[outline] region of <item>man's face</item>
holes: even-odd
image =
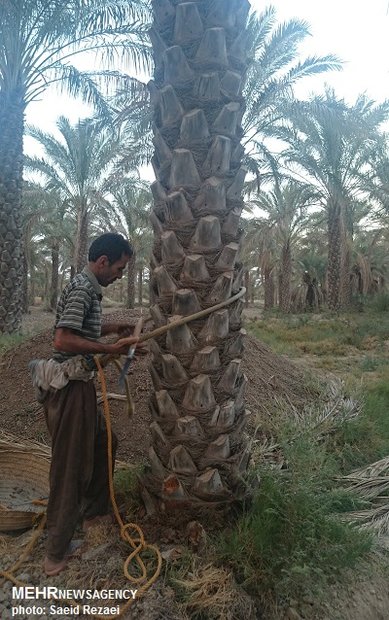
[[[122,277],[123,271],[128,263],[129,257],[122,253],[122,257],[118,260],[111,264],[110,264],[107,256],[101,256],[96,263],[98,266],[98,272],[96,275],[98,281],[101,286],[106,287]]]

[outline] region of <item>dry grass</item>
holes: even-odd
[[[175,583],[187,592],[187,600],[183,607],[191,618],[204,617],[211,619],[236,620],[244,620],[255,617],[255,607],[253,601],[242,589],[238,587],[231,571],[223,567],[217,567],[212,564],[198,566],[194,568],[187,579],[174,579]]]
[[[39,456],[49,459],[51,458],[51,451],[49,447],[44,444],[31,440],[23,439],[15,435],[0,429],[0,449],[12,449],[13,451],[18,450]]]

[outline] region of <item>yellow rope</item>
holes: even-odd
[[[112,435],[110,413],[105,376],[98,356],[95,356],[95,361],[98,371],[102,391],[104,415],[106,421],[108,440],[108,458],[109,484],[110,496],[115,516],[120,528],[121,539],[130,544],[133,550],[124,563],[124,574],[127,579],[134,584],[138,585],[144,582],[137,590],[137,597],[145,592],[156,580],[160,573],[162,565],[162,558],[159,549],[154,545],[145,542],[143,533],[140,527],[134,523],[124,523],[119,512],[116,501],[113,482],[112,453]],[[145,581],[147,577],[147,569],[140,555],[143,552],[149,550],[155,554],[157,561],[157,566],[152,576]],[[105,618],[109,620],[120,617],[130,606],[135,599],[129,599],[121,608],[119,614],[112,616],[94,616],[97,618]],[[135,559],[141,571],[141,576],[137,577],[130,574],[128,569],[130,564]],[[136,539],[130,534],[130,530],[134,530],[138,535]]]

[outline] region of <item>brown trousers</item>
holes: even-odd
[[[47,526],[48,532],[47,555],[50,560],[61,561],[65,555],[80,517],[89,518],[109,513],[109,495],[107,449],[107,434],[103,416],[98,412],[94,382],[70,381],[68,385],[60,390],[50,390],[43,404],[47,424],[52,440],[52,455],[50,473],[50,492],[47,510]],[[113,433],[113,464],[118,441]]]

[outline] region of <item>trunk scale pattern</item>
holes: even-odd
[[[24,263],[23,256],[22,221],[22,193],[24,106],[23,93],[16,89],[9,94],[0,92],[0,334],[7,333],[12,333],[20,329],[22,316],[23,278]]]
[[[242,233],[239,223],[243,202],[241,197],[246,171],[241,164],[244,150],[240,143],[244,104],[242,90],[247,64],[245,27],[250,5],[247,0],[211,0],[184,2],[177,0],[154,0],[153,5],[154,22],[150,32],[155,61],[155,76],[149,85],[154,111],[153,141],[155,149],[152,161],[157,181],[152,184],[154,203],[151,219],[154,231],[154,243],[151,261],[152,314],[156,328],[232,298],[241,289],[244,272],[239,256]],[[143,478],[145,504],[174,505],[196,505],[229,502],[239,497],[248,460],[243,431],[249,412],[245,411],[244,394],[247,379],[242,370],[242,359],[244,331],[241,327],[243,300],[239,300],[206,318],[172,329],[165,335],[152,341],[153,359],[151,369],[154,391],[150,404],[153,420],[151,424],[152,444],[149,455],[152,471]]]

